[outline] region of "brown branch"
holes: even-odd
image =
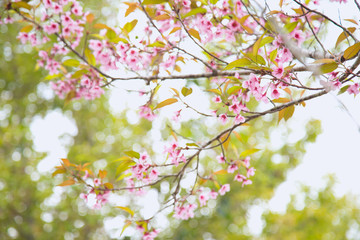
[[[347,29],[336,22],[324,14],[312,9],[308,8],[307,6],[296,0],[292,0],[295,2],[303,8],[309,11],[321,16],[335,25],[340,28],[350,36],[357,42],[358,42],[357,38],[356,37],[352,35],[352,33],[347,30],[349,29]]]

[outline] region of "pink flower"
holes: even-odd
[[[358,93],[359,95],[359,85],[360,84],[356,83],[352,85],[347,89],[347,92],[350,94],[354,94],[355,97]]]
[[[148,106],[145,105],[140,107],[140,114],[139,112],[140,117],[144,118],[150,121],[154,120],[156,116]]]
[[[94,179],[94,184],[95,186],[99,186],[101,184],[101,180],[97,178]]]
[[[59,32],[60,28],[59,30],[59,26],[58,23],[52,22],[54,23],[51,23],[47,25],[44,26],[44,31],[48,34],[53,34]]]
[[[271,97],[274,99],[276,99],[280,97],[280,94],[278,90],[277,89],[273,89],[271,93]]]
[[[255,170],[252,166],[251,168],[247,169],[247,175],[248,179],[250,176],[254,176],[255,172]]]
[[[201,194],[199,197],[200,207],[205,206],[207,202],[207,200],[210,198],[204,194]]]
[[[219,115],[219,119],[223,125],[224,124],[226,123],[228,119],[226,114],[221,114]]]
[[[241,111],[241,107],[240,109],[239,103],[235,103],[237,102],[233,103],[233,104],[229,106],[229,110],[235,113],[235,114],[239,114]]]
[[[235,118],[234,122],[235,124],[244,123],[246,120],[242,115],[238,114]]]
[[[246,157],[243,161],[244,164],[246,168],[249,168],[250,164],[250,157]]]
[[[244,187],[244,185],[248,185],[252,184],[252,181],[248,179],[245,179],[242,183],[242,187]]]
[[[220,196],[221,195],[225,195],[225,193],[230,191],[230,184],[225,184],[223,185],[222,185],[219,191]]]
[[[220,103],[222,101],[220,96],[216,96],[212,98],[212,101],[216,103]]]
[[[153,181],[157,179],[159,174],[159,171],[155,168],[153,168],[150,173],[149,179],[151,180],[149,181]]]
[[[227,171],[229,173],[234,173],[238,168],[239,167],[235,164],[231,164],[228,168]]]
[[[235,181],[242,182],[247,179],[246,178],[246,177],[240,174],[237,174],[234,179]]]
[[[85,175],[83,176],[83,180],[85,180],[89,177],[89,173],[86,169],[85,171]]]
[[[217,162],[221,164],[224,163],[225,163],[225,158],[221,152],[221,155],[220,155],[215,158],[219,161]]]
[[[272,71],[273,76],[275,76],[277,78],[281,79],[283,76],[284,72],[284,68],[280,65],[277,67],[273,68],[273,73]]]
[[[24,44],[29,40],[29,34],[25,32],[19,32],[18,37],[17,35],[17,39],[19,39],[23,45]]]
[[[209,194],[209,198],[212,199],[216,199],[218,195],[218,193],[217,192],[212,190]]]
[[[88,194],[81,193],[80,196],[81,199],[85,199],[84,200],[86,203],[88,199]]]

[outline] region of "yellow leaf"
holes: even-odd
[[[227,171],[223,169],[219,170],[213,173],[215,175],[222,175],[227,174]]]
[[[122,229],[120,236],[122,235],[126,228],[130,226],[132,223],[131,221],[127,220],[126,219],[125,224]]]
[[[284,117],[285,121],[286,121],[291,118],[293,114],[295,109],[294,105],[292,105],[288,107],[282,110],[284,110]]]
[[[179,97],[179,91],[176,89],[174,88],[170,88],[174,91],[175,95],[175,96]]]
[[[252,149],[249,149],[242,152],[239,157],[241,157],[239,158],[245,157],[259,151],[261,149],[257,149],[256,148]]]
[[[353,23],[357,25],[359,24],[355,21],[357,20],[351,19],[343,19],[345,20]]]
[[[58,174],[66,173],[66,169],[62,168],[63,169],[58,169],[52,173],[52,177],[56,176]]]
[[[320,63],[335,63],[335,60],[333,59],[320,59],[315,61],[314,60],[313,64]]]
[[[61,160],[63,161],[64,165],[68,167],[69,166],[71,165],[70,161],[68,159],[62,158]]]
[[[360,50],[360,42],[356,43],[345,50],[344,53],[343,57],[346,59],[350,59],[357,55]]]
[[[227,150],[231,137],[230,138],[229,133],[222,135],[220,138],[221,141],[225,150]]]
[[[229,63],[224,69],[225,70],[233,69],[234,68],[239,67],[243,67],[247,66],[251,64],[251,61],[249,59],[245,58],[240,58],[242,59],[239,59]]]
[[[292,95],[291,90],[288,88],[287,88],[283,89],[283,90],[290,95]]]
[[[181,29],[181,27],[174,27],[170,33],[169,34],[169,35],[176,32],[177,31]]]
[[[174,98],[170,98],[168,99],[167,99],[159,103],[154,109],[154,110],[157,109],[158,109],[163,107],[177,102],[178,100]]]
[[[272,100],[273,102],[278,103],[285,103],[290,102],[290,99],[286,98],[280,98]]]
[[[131,13],[137,8],[137,3],[132,3],[128,2],[130,3],[124,3],[129,6],[128,7],[128,8],[125,13],[125,17],[126,17]]]
[[[20,32],[24,32],[28,33],[29,32],[33,29],[33,25],[26,25],[28,26],[24,26],[20,31]]]
[[[104,184],[104,185],[106,188],[111,190],[112,188],[113,190],[113,184],[107,182],[107,183]]]
[[[69,186],[75,184],[75,180],[74,179],[71,179],[67,180],[56,186]]]
[[[93,22],[94,18],[94,15],[91,13],[86,16],[86,21],[89,23]]]
[[[134,216],[134,210],[133,212],[130,208],[126,207],[117,206],[115,207],[123,210],[127,212],[132,216]]]
[[[93,27],[99,29],[112,29],[106,25],[101,23],[97,23],[96,25],[95,23]]]
[[[99,172],[98,176],[102,179],[104,179],[106,177],[107,173],[107,171],[105,170],[99,170]]]
[[[212,92],[221,96],[222,94],[220,90],[218,89],[210,89],[205,91]]]
[[[201,39],[198,31],[192,28],[193,29],[190,29],[188,30],[189,34],[197,39],[201,42]]]
[[[167,14],[161,14],[163,15],[159,15],[154,18],[154,20],[161,21],[165,20],[170,19],[170,16]]]
[[[193,88],[189,88],[183,87],[181,91],[181,92],[183,95],[185,97],[191,94],[193,90],[191,89]]]
[[[337,45],[339,44],[348,37],[350,36],[348,35],[345,31],[341,33],[338,38],[336,42],[335,47],[339,46]],[[355,27],[351,27],[346,29],[348,30],[348,31],[352,33],[357,29]]]

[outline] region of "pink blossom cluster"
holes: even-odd
[[[72,78],[71,74],[65,75],[65,80],[60,80],[56,82],[51,82],[51,87],[60,98],[64,98],[73,91],[74,95],[74,98],[83,98],[88,100],[92,100],[101,96],[104,92],[103,88],[100,87],[102,80],[96,71],[90,69],[87,74],[82,75],[81,77],[76,78]]]
[[[151,161],[149,155],[145,152],[141,154],[140,153],[140,158],[139,158],[137,163],[133,166],[130,169],[131,172],[133,177],[138,180],[145,184],[147,184],[157,180],[159,174],[159,170],[151,165]]]
[[[93,206],[94,209],[99,209],[109,201],[110,191],[105,191],[103,190],[95,192],[95,188],[93,188],[87,193],[82,193],[80,194],[80,198],[84,200],[86,202],[88,202],[88,200],[91,195],[95,195],[95,200],[96,200]],[[101,186],[101,180],[97,178],[95,178],[94,181],[94,186],[97,187]]]
[[[178,219],[185,220],[195,217],[194,216],[194,211],[198,206],[195,204],[193,204],[185,202],[178,202],[175,206],[174,213],[173,217]]]
[[[144,105],[140,107],[139,116],[146,119],[150,121],[154,120],[156,116],[153,112],[151,108],[146,105]]]
[[[174,165],[178,166],[180,162],[186,162],[187,159],[186,158],[184,154],[185,153],[182,153],[181,149],[178,144],[177,142],[174,142],[169,145],[171,146],[165,146],[164,154],[165,153],[169,154],[168,155],[168,157]]]

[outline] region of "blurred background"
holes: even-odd
[[[95,169],[107,168],[111,177],[116,173],[111,172],[113,161],[121,156],[124,150],[150,144],[148,138],[169,135],[169,131],[162,122],[151,122],[137,118],[132,101],[138,94],[124,90],[134,87],[117,84],[102,97],[93,101],[76,100],[66,104],[52,93],[48,81],[43,80],[48,73],[35,69],[37,55],[34,49],[15,40],[21,25],[0,25],[0,197],[0,239],[133,239],[137,237],[136,232],[130,228],[120,237],[125,218],[108,206],[100,210],[92,210],[78,197],[82,189],[78,187],[56,187],[62,180],[62,176],[52,177],[54,166],[59,164],[59,159],[65,157],[76,163],[91,162]],[[263,149],[252,157],[253,166],[257,169],[252,185],[243,188],[239,185],[232,185],[232,191],[197,212],[195,218],[182,222],[172,218],[164,219],[164,228],[159,239],[360,239],[360,218],[359,201],[360,189],[359,158],[360,137],[359,130],[360,112],[359,97],[329,95],[307,103],[307,107],[297,110],[291,120],[277,124],[277,115],[268,116],[254,121],[249,128],[239,130],[239,141],[235,147],[243,149],[255,147]],[[114,2],[86,0],[86,7],[110,25],[121,19],[125,6],[114,7]],[[181,124],[181,134],[195,138],[211,136],[203,122],[194,119]],[[211,165],[214,159],[208,158],[204,160],[204,167]],[[195,89],[203,83],[185,83]],[[147,152],[152,153],[159,149],[149,148]],[[159,132],[154,134],[153,126]],[[122,202],[129,199],[117,199]],[[144,102],[134,103],[139,106]]]

